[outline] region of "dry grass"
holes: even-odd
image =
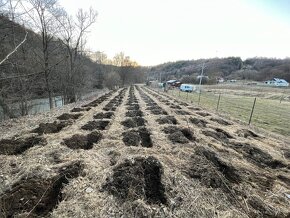
[[[284,94],[285,100],[280,103],[280,98],[275,98],[272,96],[277,95],[281,96],[279,93],[255,92],[244,90],[218,89],[207,87],[202,92],[200,98],[198,93],[188,93],[180,92],[177,90],[170,90],[169,94],[177,98],[182,99],[194,105],[199,105],[207,110],[215,111],[216,113],[219,96],[221,94],[218,110],[218,113],[223,116],[228,116],[241,122],[248,125],[255,96],[257,99],[251,123],[252,126],[264,129],[270,132],[277,133],[284,136],[289,136],[290,126],[289,122],[290,116],[288,112],[290,108],[290,103],[287,99],[289,98]]]
[[[35,176],[43,178],[48,178],[56,174],[61,167],[76,161],[82,161],[83,169],[80,176],[71,180],[62,190],[62,200],[51,213],[50,217],[240,217],[265,216],[264,209],[279,216],[290,214],[290,201],[285,197],[285,193],[290,194],[290,186],[276,177],[280,174],[290,178],[289,168],[290,161],[284,156],[284,150],[289,148],[279,140],[273,139],[262,135],[258,138],[245,138],[237,135],[237,130],[248,128],[235,122],[231,125],[223,126],[209,118],[220,118],[212,113],[207,117],[203,117],[188,107],[183,108],[191,115],[183,115],[177,114],[175,109],[171,108],[172,104],[176,104],[176,100],[162,95],[157,96],[154,91],[141,87],[141,90],[170,115],[174,116],[178,121],[177,127],[190,129],[197,139],[186,144],[172,143],[162,129],[170,124],[159,125],[156,120],[162,115],[153,115],[150,110],[146,110],[147,106],[143,98],[143,94],[134,88],[135,94],[146,121],[145,126],[151,134],[153,148],[135,147],[126,147],[122,140],[122,133],[129,130],[120,123],[126,119],[128,90],[122,103],[115,111],[108,129],[102,131],[103,139],[89,150],[78,149],[72,150],[62,144],[64,138],[68,138],[75,134],[86,134],[90,132],[80,129],[84,124],[93,120],[93,116],[97,113],[102,112],[102,108],[115,96],[120,93],[115,93],[107,100],[98,106],[87,112],[70,126],[57,133],[44,135],[48,143],[46,146],[36,146],[17,156],[0,156],[0,166],[2,170],[0,174],[0,197],[20,179]],[[113,196],[103,187],[108,178],[112,178],[115,167],[123,163],[127,159],[133,160],[136,158],[153,156],[162,164],[163,172],[161,180],[164,186],[168,204],[150,204],[144,196],[134,197],[134,186],[129,189],[129,194],[125,200]],[[201,156],[202,160],[209,164],[217,180],[222,181],[221,187],[209,187],[199,178],[193,178],[188,174],[192,170],[196,170],[197,164],[192,164],[199,148],[207,149],[214,152],[220,160],[231,166],[242,175],[242,181],[237,184],[228,183],[228,178],[212,163]],[[245,158],[244,154],[233,149],[228,145],[235,142],[248,143],[270,154],[273,158],[282,162],[288,167],[273,169],[269,167],[262,168]],[[207,136],[202,133],[205,129],[213,130],[220,127],[234,137],[226,143]],[[262,190],[259,179],[264,180],[266,175],[275,178],[271,187]],[[250,203],[253,195],[263,203],[262,211],[255,210]],[[190,117],[196,117],[208,121],[206,127],[200,127],[190,122]],[[237,194],[240,190],[244,195]],[[165,104],[161,101],[170,101]],[[208,178],[214,178],[211,174]]]

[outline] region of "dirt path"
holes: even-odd
[[[194,108],[175,99],[141,86],[132,86],[105,95],[83,105],[49,123],[41,124],[33,131],[37,133],[21,132],[17,138],[9,137],[1,140],[0,166],[2,170],[0,174],[0,217],[9,217],[17,215],[23,217],[43,216],[52,217],[267,217],[286,217],[290,215],[290,201],[286,194],[290,194],[290,150],[281,142],[256,133],[241,125],[214,115],[198,108]]]

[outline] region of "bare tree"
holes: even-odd
[[[21,73],[20,55],[27,40],[28,32],[24,27],[19,30],[19,24],[16,24],[15,19],[17,15],[18,19],[21,15],[17,14],[17,10],[19,7],[19,0],[8,0],[4,2],[6,3],[0,2],[0,9],[5,15],[1,18],[3,27],[2,29],[5,37],[1,41],[2,45],[7,48],[1,55],[6,52],[7,52],[0,62],[0,65],[2,69],[2,78],[6,79],[10,77],[16,77],[13,75],[20,75]],[[10,79],[1,85],[0,90],[0,105],[3,109],[4,115],[8,115],[8,117],[15,117],[14,113],[11,111],[10,106],[12,102],[19,102],[21,110],[21,114],[23,115],[27,114],[27,107],[23,107],[27,105],[26,96],[26,83],[20,78],[12,81]],[[15,31],[16,26],[18,26],[18,32]]]
[[[133,75],[132,75],[135,71],[134,69],[138,66],[137,62],[131,60],[129,56],[124,56],[126,55],[122,52],[118,53],[113,57],[113,63],[114,65],[119,67],[119,68],[118,72],[121,78],[122,84],[123,87],[127,82],[132,82],[132,79]]]
[[[8,3],[8,0],[0,0],[0,12],[3,13],[4,11],[3,10]]]
[[[57,0],[0,0],[0,103],[0,107],[5,114],[5,117],[14,117],[14,109],[16,109],[17,116],[27,114],[30,100],[47,93],[51,109],[54,105],[53,96],[65,90],[67,102],[71,102],[76,100],[76,93],[80,92],[83,87],[95,87],[93,80],[86,81],[84,78],[95,78],[96,65],[87,58],[84,49],[86,35],[89,29],[96,19],[97,14],[92,8],[88,11],[80,10],[74,18],[68,17],[62,8],[58,7]],[[28,30],[20,24],[24,21],[29,28]],[[100,77],[100,84],[104,79]]]
[[[120,86],[121,84],[121,79],[119,74],[115,72],[111,72],[105,76],[105,78],[104,82],[106,87],[110,89],[113,89]]]
[[[14,23],[15,19],[15,13],[17,6],[18,8],[19,1],[7,0],[0,0],[0,9],[2,13],[4,13],[3,9],[5,6],[6,11],[6,15],[10,17],[10,18]],[[14,28],[14,26],[13,24],[11,28],[12,30],[12,36],[10,37],[13,37],[14,49],[10,52],[1,60],[0,61],[0,65],[1,65],[6,61],[8,60],[10,56],[14,54],[19,48],[27,39],[27,34],[28,34],[27,30],[26,33],[22,41],[17,44],[16,44]],[[13,3],[14,1],[14,5]]]
[[[15,45],[15,48],[8,54],[6,56],[3,60],[0,61],[0,65],[1,65],[6,61],[8,60],[11,55],[13,55],[13,53],[15,53],[22,44],[26,41],[27,37],[27,33],[28,34],[26,31],[26,35],[25,35],[23,40],[17,45]]]
[[[57,48],[56,46],[54,47],[50,46],[55,39],[54,37],[59,29],[60,25],[58,21],[61,16],[63,16],[64,12],[62,8],[57,5],[57,0],[28,0],[29,6],[22,4],[23,9],[27,12],[28,16],[32,22],[31,23],[32,28],[40,33],[42,44],[42,48],[40,54],[37,56],[39,57],[45,81],[46,88],[48,95],[50,108],[54,108],[53,95],[53,91],[51,81],[51,72],[54,66],[59,63],[53,63],[52,58]]]
[[[66,78],[65,82],[67,83],[65,87],[66,89],[64,92],[66,102],[74,102],[76,99],[76,83],[83,77],[78,77],[81,72],[81,59],[83,54],[83,50],[85,38],[85,34],[87,33],[89,28],[92,24],[96,22],[97,13],[94,9],[90,8],[89,11],[84,11],[83,9],[79,9],[75,21],[71,16],[67,15],[60,20],[60,22],[62,25],[62,31],[60,37],[60,39],[66,48],[66,53],[68,58],[67,61]]]
[[[93,60],[98,64],[110,64],[111,61],[109,60],[107,55],[103,52],[99,51],[95,52],[92,55]]]

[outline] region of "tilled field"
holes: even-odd
[[[61,115],[53,122],[40,124],[37,128],[20,135],[15,131],[15,137],[0,139],[0,217],[290,217],[290,152],[289,145],[256,133],[248,128],[177,100],[142,86],[133,86],[108,93],[89,103]]]

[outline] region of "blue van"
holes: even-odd
[[[194,90],[194,86],[189,84],[181,84],[180,89],[181,91],[186,92],[193,92]]]

